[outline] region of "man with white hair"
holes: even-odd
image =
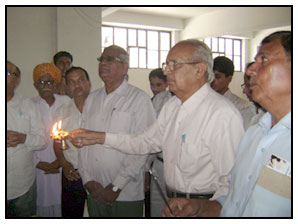
[[[94,217],[142,217],[143,213],[144,193],[144,181],[145,163],[148,156],[142,155],[130,155],[119,151],[114,147],[107,147],[98,144],[85,147],[79,150],[79,157],[78,168],[85,187],[88,193],[87,199],[89,216]],[[139,89],[127,83],[125,77],[128,71],[129,61],[129,55],[124,49],[115,45],[113,45],[105,48],[102,54],[98,59],[99,63],[98,68],[100,77],[103,81],[105,86],[90,94],[85,103],[82,115],[82,127],[94,131],[102,131],[131,134],[141,132],[155,121],[154,110],[150,99],[146,93]]]
[[[138,154],[145,154],[163,151],[165,180],[167,187],[167,194],[170,199],[179,198],[214,200],[227,194],[229,186],[227,176],[234,164],[234,157],[236,148],[244,132],[240,113],[229,100],[218,94],[210,87],[209,83],[213,78],[212,68],[213,62],[210,49],[202,42],[197,40],[185,40],[178,43],[171,49],[163,66],[164,73],[167,77],[170,91],[175,94],[163,107],[156,122],[142,133],[136,135],[114,134],[102,132],[98,132],[82,129],[76,130],[70,133],[73,143],[79,146],[98,144],[104,144],[127,153]]]

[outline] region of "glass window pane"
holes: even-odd
[[[233,56],[231,55],[226,55],[226,57],[227,57],[233,61]]]
[[[134,29],[128,29],[128,45],[131,46],[135,46],[137,45],[136,40],[137,40],[136,37],[136,30]]]
[[[158,50],[158,32],[156,31],[149,31],[147,32],[148,36],[148,49],[153,50]]]
[[[240,71],[241,69],[241,65],[240,56],[234,56],[234,65],[235,71]]]
[[[241,55],[241,41],[237,40],[234,40],[234,55]]]
[[[213,59],[219,56],[219,53],[212,53]]]
[[[102,27],[102,47],[106,47],[112,45],[113,45],[113,28],[111,27]]]
[[[115,28],[115,37],[114,44],[119,46],[125,49],[127,49],[127,30],[124,28]]]
[[[212,38],[212,51],[218,51],[218,38]]]
[[[128,61],[130,61],[130,65],[129,63],[130,68],[134,68],[138,67],[138,48],[136,47],[130,47],[129,50],[129,54],[130,58],[129,56],[130,60]]]
[[[158,51],[156,50],[157,51],[148,50],[148,68],[156,68],[160,67],[158,65]]]
[[[226,54],[228,55],[232,55],[233,50],[232,43],[232,39],[226,39]]]
[[[160,54],[160,64],[159,66],[161,69],[162,63],[166,62],[166,59],[169,51],[161,51]]]
[[[142,30],[138,30],[138,46],[141,47],[146,47],[146,31]]]
[[[219,52],[225,52],[225,42],[224,38],[219,38]]]
[[[166,33],[162,32],[160,34],[160,50],[168,50],[166,51],[170,50],[170,33]]]
[[[139,48],[139,67],[142,68],[146,68],[146,49]]]
[[[211,38],[205,38],[204,41],[209,48],[211,49]]]

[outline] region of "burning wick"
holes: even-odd
[[[57,140],[61,140],[61,144],[62,144],[61,148],[64,150],[68,148],[69,148],[69,147],[66,142],[65,139],[68,135],[69,133],[63,130],[62,129],[62,121],[61,119],[58,123],[58,130],[57,127],[57,122],[54,124],[51,135],[50,135],[52,139]]]

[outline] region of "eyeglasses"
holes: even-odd
[[[98,58],[97,59],[100,63],[103,62],[116,62],[114,61],[122,62],[122,60],[120,58],[112,56],[101,56]]]
[[[249,88],[250,86],[250,84],[249,83],[245,84],[245,83],[241,85],[242,90],[246,89],[244,88]]]
[[[49,86],[54,84],[55,81],[53,80],[46,81],[42,80],[37,81],[39,82],[39,84],[44,86],[46,84]]]
[[[167,66],[168,66],[170,70],[170,71],[174,71],[176,69],[177,65],[190,64],[195,64],[200,63],[200,61],[194,62],[182,62],[168,61],[170,62],[166,62],[162,64],[162,69],[164,72]]]
[[[17,74],[16,73],[7,71],[7,76],[15,75],[17,78]]]

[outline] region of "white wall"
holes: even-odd
[[[38,94],[34,88],[32,74],[34,67],[38,64],[45,62],[51,62],[55,53],[60,50],[64,50],[68,51],[72,54],[74,59],[73,64],[84,68],[88,71],[92,84],[92,90],[102,86],[101,82],[98,75],[98,63],[96,59],[100,54],[101,44],[101,7],[8,7],[7,12],[7,58],[17,65],[22,70],[22,81],[16,92],[28,97],[32,97]]]
[[[212,12],[195,17],[186,21],[184,30],[182,32],[182,39],[193,38],[198,38],[214,36],[231,35],[238,35],[251,37],[251,33],[261,30],[278,27],[290,25],[292,16],[291,13],[291,7],[228,7],[225,9]]]
[[[88,71],[92,85],[92,90],[96,89],[102,86],[102,82],[98,75],[98,63],[97,58],[101,53],[101,7],[57,7],[57,47],[58,51],[65,50],[70,52],[73,56],[73,65],[82,67]]]
[[[33,96],[38,94],[33,85],[33,70],[36,65],[44,62],[51,61],[57,49],[56,13],[56,7],[7,7],[7,59],[17,65],[21,71],[21,83],[17,90],[17,92],[27,96]]]
[[[37,64],[47,61],[52,61],[52,57],[57,51],[64,50],[69,51],[74,57],[74,65],[83,67],[87,70],[90,76],[92,84],[92,90],[102,86],[102,83],[98,76],[98,65],[96,57],[100,55],[101,43],[101,7],[8,7],[7,14],[7,58],[19,66],[22,71],[22,81],[17,91],[22,94],[29,97],[37,95],[32,84],[32,71]],[[284,26],[290,27],[291,21],[291,14],[290,7],[240,7],[227,7],[227,9],[217,11],[185,21],[185,28],[183,31],[176,31],[173,45],[178,41],[187,38],[199,38],[205,36],[221,35],[230,34],[238,35],[246,33],[246,37],[252,38],[247,41],[247,62],[254,58],[256,48],[262,38],[279,27]],[[110,15],[104,18],[110,22],[118,22],[133,23],[158,26],[163,27],[167,26],[173,29],[178,30],[183,27],[180,20],[170,19],[165,19],[165,17],[151,16],[141,16],[137,14],[117,12],[114,16]],[[130,83],[144,90],[150,96],[152,96],[148,79],[151,69],[129,69]],[[230,85],[231,90],[244,99],[247,99],[242,93],[240,86],[243,82],[243,73],[236,72]],[[273,29],[266,29],[273,26],[276,27]],[[265,30],[260,33],[259,30]]]

